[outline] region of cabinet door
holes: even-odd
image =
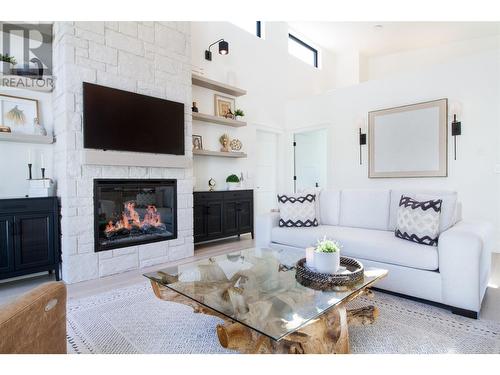
[[[55,241],[54,236],[51,230],[54,226],[54,222],[53,215],[49,213],[42,213],[38,214],[27,214],[15,216],[15,231],[16,235],[15,246],[15,269],[17,270],[47,265],[54,264],[54,251]]]
[[[221,236],[223,232],[223,200],[219,201],[213,200],[215,201],[207,201],[206,204],[207,213],[206,217],[207,223],[207,237],[214,237]]]
[[[13,271],[14,267],[13,250],[13,217],[0,217],[0,273],[4,273],[8,272]]]
[[[224,203],[224,234],[230,235],[238,233],[238,208],[239,206],[238,201],[232,200],[225,200]]]
[[[247,233],[253,231],[253,199],[243,199],[238,202],[238,224],[240,233]]]
[[[207,236],[206,215],[206,207],[204,203],[202,204],[195,204],[193,210],[194,219],[193,232],[195,242],[203,240]]]

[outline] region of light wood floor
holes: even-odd
[[[74,284],[68,285],[68,298],[71,299],[90,296],[113,289],[124,287],[138,283],[144,279],[143,273],[154,271],[165,267],[177,265],[189,262],[198,259],[252,247],[254,246],[254,241],[248,236],[242,236],[240,240],[232,239],[201,245],[195,247],[195,255],[192,257],[139,270],[135,270],[116,275],[110,276],[95,280],[86,281]],[[495,253],[492,259],[492,269],[490,282],[490,286],[487,290],[483,303],[481,314],[481,318],[498,321],[500,322],[500,253]],[[21,294],[44,282],[53,280],[53,275],[44,274],[39,276],[16,280],[0,283],[0,304],[10,301]]]

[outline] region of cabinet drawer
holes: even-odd
[[[228,191],[224,193],[224,198],[225,200],[244,199],[251,199],[253,196],[253,191],[251,190],[246,190],[242,191]]]
[[[46,198],[30,198],[12,199],[8,199],[0,200],[0,213],[20,213],[24,212],[45,211],[53,211],[56,206],[57,198],[55,197],[48,197]]]
[[[195,204],[198,203],[210,200],[222,200],[224,195],[224,192],[194,192],[193,195]]]

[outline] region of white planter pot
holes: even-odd
[[[318,272],[323,273],[331,274],[336,273],[340,266],[340,252],[331,253],[315,252],[314,257],[314,266]]]
[[[13,66],[9,63],[4,62],[0,62],[0,74],[6,75],[10,75],[11,71],[11,66]]]
[[[240,183],[228,182],[227,183],[227,190],[236,190],[240,187]]]

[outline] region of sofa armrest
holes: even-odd
[[[49,282],[41,285],[19,297],[15,300],[0,307],[0,353],[7,354],[65,354],[67,346],[66,339],[66,288],[64,282]]]
[[[442,295],[444,304],[472,311],[479,312],[489,276],[491,260],[491,253],[494,243],[494,227],[490,223],[482,222],[467,222],[461,221],[440,234],[438,247],[439,259],[439,271],[442,277]]]
[[[279,212],[270,212],[262,215],[258,215],[256,219],[256,242],[257,246],[263,247],[267,247],[271,242],[271,234],[272,228],[279,226],[279,220],[280,216]]]

